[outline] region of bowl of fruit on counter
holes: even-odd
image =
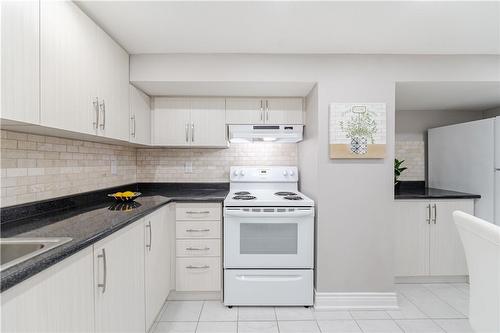
[[[129,202],[127,201],[132,201],[141,195],[141,193],[139,192],[126,191],[124,192],[118,192],[110,194],[108,194],[108,197],[113,197],[115,200],[120,201],[124,201]]]

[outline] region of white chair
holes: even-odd
[[[472,328],[478,333],[496,333],[500,332],[500,226],[495,225],[473,216],[460,211],[454,211],[453,216],[454,220],[459,232],[465,251],[469,272],[470,288],[469,321]]]

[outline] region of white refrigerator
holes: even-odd
[[[466,192],[481,195],[481,198],[475,200],[475,215],[487,221],[500,225],[500,117],[496,117],[459,124],[430,129],[428,131],[428,178],[430,187]]]

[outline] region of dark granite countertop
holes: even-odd
[[[434,188],[424,187],[422,188],[406,189],[402,189],[394,195],[396,200],[414,199],[476,199],[482,196],[474,194],[460,192]]]
[[[0,288],[2,292],[68,257],[117,231],[170,202],[195,201],[222,202],[228,193],[228,183],[190,183],[186,184],[178,183],[136,183],[117,187],[28,204],[9,207],[1,209],[1,238],[14,237],[71,237],[71,241],[35,257],[6,269],[1,272]],[[108,198],[105,194],[125,190],[141,191],[142,195],[134,201],[141,205],[129,211],[115,211],[110,209],[114,204],[113,199]]]

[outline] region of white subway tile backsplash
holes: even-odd
[[[399,160],[405,160],[404,164],[408,169],[403,172],[399,179],[402,180],[407,180],[420,181],[425,180],[425,144],[423,140],[421,141],[396,141],[395,148],[395,157]]]
[[[297,144],[260,143],[252,144],[232,144],[228,149],[184,149],[162,148],[139,148],[106,144],[13,132],[1,130],[1,188],[0,203],[2,207],[67,195],[135,182],[229,182],[229,168],[233,165],[297,165]],[[116,161],[117,175],[111,175],[111,161]],[[185,162],[192,162],[192,172],[185,172]]]

